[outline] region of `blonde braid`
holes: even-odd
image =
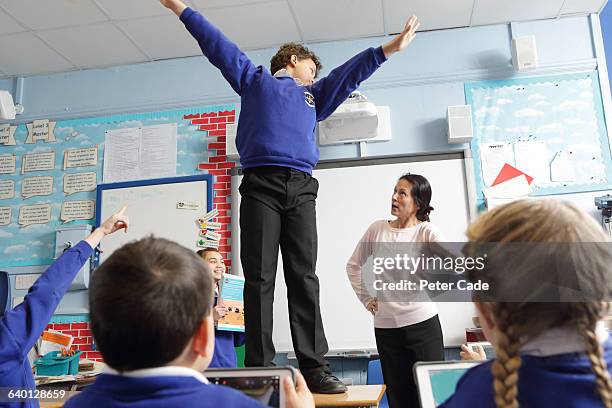
[[[516,326],[511,320],[510,314],[503,304],[498,304],[493,307],[493,313],[496,318],[497,329],[496,333],[497,335],[496,358],[491,367],[494,380],[495,401],[498,408],[518,408],[518,371],[521,364],[521,360],[519,352],[520,348],[519,334]]]
[[[583,313],[577,322],[581,333],[586,344],[586,352],[591,364],[594,374],[595,372],[597,390],[606,408],[612,408],[612,381],[608,371],[606,362],[604,358],[603,348],[597,338],[595,331],[596,326],[601,314],[601,307],[592,303],[583,305]]]

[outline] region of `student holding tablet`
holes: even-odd
[[[483,331],[496,350],[496,358],[470,369],[460,380],[454,395],[442,405],[447,408],[464,407],[612,407],[612,345],[602,321],[608,309],[612,280],[612,259],[609,239],[594,219],[572,205],[551,199],[517,201],[486,212],[470,226],[467,233],[472,251],[482,252],[488,243],[495,243],[495,252],[487,251],[488,256],[484,269],[469,272],[469,280],[489,282],[490,290],[485,293],[475,292],[474,299]]]
[[[415,243],[444,241],[443,235],[436,226],[429,221],[429,214],[433,209],[430,205],[432,191],[429,183],[425,177],[413,174],[407,174],[400,177],[394,189],[391,202],[391,214],[396,217],[393,221],[381,220],[375,222],[368,228],[347,264],[347,273],[355,293],[366,309],[374,315],[375,335],[390,407],[397,408],[418,406],[418,395],[411,367],[418,361],[438,361],[444,359],[443,336],[435,304],[431,302],[412,302],[405,300],[378,299],[366,290],[363,282],[364,264],[378,251],[379,243],[405,243],[409,246]]]

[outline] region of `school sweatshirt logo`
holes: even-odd
[[[315,106],[314,97],[310,92],[306,91],[304,91],[305,99],[306,104],[309,106],[314,108]]]

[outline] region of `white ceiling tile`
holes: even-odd
[[[240,47],[245,49],[264,48],[278,45],[282,43],[301,40],[297,27],[286,0],[249,5],[205,10],[204,15],[216,25],[231,39],[237,43]]]
[[[169,15],[121,22],[116,23],[140,46],[154,59],[162,59],[198,55],[202,54],[196,40],[189,33],[182,22],[173,14]]]
[[[402,31],[409,17],[415,15],[419,18],[420,24],[419,31],[469,26],[474,0],[415,0],[411,1],[399,0],[384,0],[386,24],[386,31],[389,33],[397,33]]]
[[[372,36],[384,34],[384,28],[381,1],[365,0],[310,0],[306,2],[302,0],[289,0],[295,14],[297,22],[300,28],[305,41],[329,40]]]
[[[190,0],[196,8],[203,9],[232,6],[243,5],[247,5],[260,3],[264,2],[268,2],[271,0]]]
[[[44,1],[36,0],[0,0],[0,5],[4,8],[18,20],[26,26],[35,30],[88,24],[107,20],[103,13],[89,0],[48,0]]]
[[[0,34],[4,34],[22,32],[26,30],[20,25],[12,18],[7,14],[4,11],[0,10]]]
[[[144,17],[158,16],[161,15],[172,14],[172,12],[160,4],[159,1],[151,0],[95,0],[108,15],[114,20],[120,20]]]
[[[60,29],[39,32],[40,36],[59,52],[80,67],[89,67],[132,63],[146,61],[145,57],[123,33],[110,23],[104,23],[93,25]]]
[[[472,22],[473,25],[478,25],[502,23],[507,22],[533,20],[557,17],[564,0],[514,0],[510,1],[506,0],[476,0]]]
[[[74,68],[71,64],[46,45],[40,40],[30,33],[20,33],[10,35],[0,36],[0,55],[4,56],[0,61],[0,70],[9,75],[28,75],[51,72],[66,71]]]
[[[592,13],[598,13],[603,6],[605,2],[604,0],[565,0],[561,12],[561,14]]]

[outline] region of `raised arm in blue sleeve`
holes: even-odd
[[[240,95],[250,84],[259,71],[261,74],[261,68],[257,68],[242,51],[217,28],[206,19],[198,12],[187,7],[180,15],[180,19],[185,25],[187,29],[197,41],[203,53],[215,67],[219,69],[234,91]]]
[[[9,349],[19,352],[22,356],[29,352],[48,324],[57,306],[77,274],[91,254],[93,250],[87,242],[81,241],[75,246],[64,252],[36,281],[30,289],[23,302],[5,313],[0,320],[0,348],[10,347]]]
[[[351,93],[358,88],[361,83],[372,75],[381,65],[386,59],[383,52],[382,47],[367,49],[353,57],[341,65],[332,70],[327,76],[316,82],[310,88],[315,98],[315,102],[317,117],[317,121],[324,120],[333,113],[340,104],[344,102]]]

